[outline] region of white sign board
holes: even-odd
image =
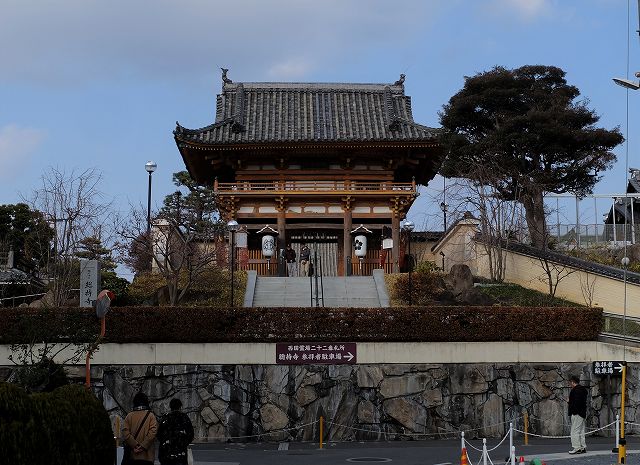
[[[236,235],[235,242],[235,246],[239,248],[247,248],[247,233],[242,231],[243,232],[237,232]]]
[[[382,242],[383,245],[382,246],[383,249],[392,249],[393,247],[393,239],[389,238],[385,238]]]
[[[88,260],[80,259],[80,307],[92,307],[97,299],[97,297],[100,285],[100,277],[99,262],[96,260]]]

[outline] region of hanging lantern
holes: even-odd
[[[262,238],[262,252],[265,257],[270,258],[274,255],[275,247],[276,249],[275,237],[271,235],[264,235]]]
[[[366,256],[367,250],[367,237],[364,235],[357,235],[354,239],[354,252],[356,256],[360,258]]]

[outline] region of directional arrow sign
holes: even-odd
[[[594,361],[592,365],[592,370],[595,375],[606,376],[610,376],[621,377],[623,369],[625,362],[619,361]]]
[[[296,342],[294,343],[276,343],[276,364],[296,365],[315,364],[329,364],[333,365],[344,364],[357,364],[357,343],[327,342],[320,343],[304,342]]]

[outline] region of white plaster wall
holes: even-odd
[[[402,343],[357,343],[357,360],[359,364],[389,364],[434,363],[453,364],[476,363],[554,363],[573,362],[588,363],[599,360],[623,360],[623,346],[593,341],[579,342],[502,342]],[[94,365],[215,364],[276,364],[276,345],[272,343],[230,343],[214,344],[145,343],[141,344],[103,344],[91,360]],[[0,367],[13,365],[8,358],[10,351],[9,346],[0,344]],[[640,362],[640,348],[626,347],[626,360],[630,362]],[[84,359],[77,364],[84,365]]]

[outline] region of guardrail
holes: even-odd
[[[246,182],[228,183],[214,183],[214,192],[221,193],[248,194],[266,192],[289,194],[297,192],[306,194],[313,193],[352,193],[357,192],[372,193],[376,192],[409,193],[416,193],[416,183],[410,183],[380,182],[374,183],[339,181],[276,181],[263,183],[259,182]]]

